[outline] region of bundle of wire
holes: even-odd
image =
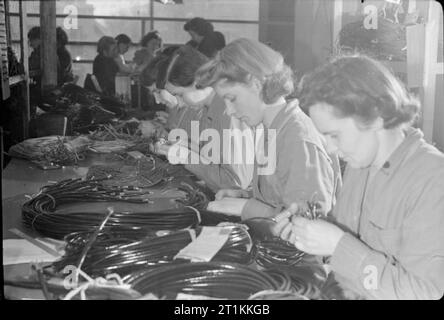
[[[281,239],[277,237],[273,237],[255,242],[255,247],[257,251],[256,256],[256,263],[261,266],[265,268],[273,268],[277,266],[293,266],[299,263],[304,256],[304,252],[300,251],[293,245],[288,242]]]
[[[59,205],[82,202],[102,202],[113,201],[137,203],[149,203],[148,191],[131,187],[111,186],[102,185],[101,180],[92,180],[70,179],[51,185],[43,187],[38,194],[24,204],[22,208],[22,218],[25,225],[45,236],[61,240],[65,236],[74,232],[91,231],[101,223],[105,214],[97,212],[76,212],[64,213],[56,210]],[[188,192],[188,196],[177,209],[172,209],[155,212],[115,212],[109,220],[106,227],[121,227],[133,229],[172,230],[195,227],[200,221],[199,211],[194,207],[202,202],[201,194],[183,185],[183,191]]]
[[[164,264],[189,262],[186,260],[174,259],[178,252],[192,242],[194,233],[198,236],[201,231],[201,227],[194,230],[183,230],[171,232],[161,236],[147,236],[140,233],[135,233],[130,230],[116,232],[112,230],[100,233],[86,254],[85,259],[81,256],[93,232],[74,233],[66,237],[65,255],[58,261],[53,264],[55,272],[60,272],[67,265],[78,265],[79,261],[83,259],[82,270],[92,277],[104,276],[112,273],[116,273],[123,277],[137,271]],[[240,225],[223,226],[228,229],[230,233],[228,240],[212,260],[217,261],[234,262],[246,264],[252,261],[251,256],[252,241],[246,229]]]
[[[151,293],[159,297],[165,297],[168,299],[175,299],[178,293],[183,293],[192,295],[223,299],[246,299],[258,292],[265,290],[281,290],[281,283],[266,273],[240,264],[219,262],[208,262],[206,263],[188,263],[158,267],[133,274],[125,278],[125,281],[130,284],[133,289],[141,293],[142,295]]]
[[[125,171],[122,166],[108,166],[98,165],[90,167],[87,174],[87,178],[100,179],[106,179],[103,184],[114,185],[129,185],[140,187],[158,187],[167,182],[171,182],[186,177],[190,177],[193,175],[180,166],[174,166],[151,154],[147,154],[142,158],[137,160],[127,157],[124,162],[127,167]],[[108,179],[109,175],[112,177]]]

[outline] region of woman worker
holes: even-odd
[[[194,141],[191,127],[193,123],[199,125],[199,134],[206,129],[214,129],[218,134],[220,144],[212,158],[219,158],[214,162],[206,164],[199,159],[199,163],[186,163],[185,168],[207,183],[208,187],[215,191],[225,188],[246,188],[250,184],[252,176],[252,166],[244,163],[236,163],[227,158],[230,154],[224,149],[223,142],[224,130],[236,129],[246,133],[245,143],[234,137],[231,144],[232,150],[231,155],[234,159],[237,153],[245,149],[247,154],[253,147],[252,134],[248,135],[249,129],[245,124],[224,114],[225,106],[223,100],[218,97],[212,88],[197,88],[195,82],[195,73],[202,65],[208,61],[205,56],[189,46],[183,46],[169,58],[164,79],[166,91],[177,99],[178,114],[171,114],[177,122],[177,127],[183,129],[192,140],[189,145],[192,150],[199,152],[206,144],[199,141]],[[169,155],[169,147],[161,146],[158,152]]]
[[[202,18],[197,17],[188,21],[184,26],[184,30],[188,32],[191,38],[191,40],[186,44],[195,48],[206,56],[210,58],[214,57],[218,51],[225,47],[225,38],[223,34],[218,31],[214,31],[213,25],[208,21]]]
[[[116,40],[108,36],[104,36],[99,40],[97,50],[98,54],[95,59],[93,63],[93,74],[97,79],[103,94],[115,96],[115,77],[119,70],[119,68],[114,59],[118,56],[117,45]]]
[[[299,249],[311,254],[329,257],[333,275],[350,296],[372,299],[440,299],[444,294],[444,155],[424,140],[422,132],[409,126],[418,113],[419,103],[407,93],[404,87],[381,63],[366,57],[342,57],[315,70],[303,83],[301,105],[308,110],[315,125],[326,138],[330,151],[334,151],[348,163],[344,178],[344,184],[333,212],[333,222],[307,220],[303,218],[293,218],[290,223],[288,216],[292,212],[284,212],[277,217],[276,231],[283,239],[291,241]]]
[[[136,66],[135,70],[140,72],[144,70],[148,65],[155,57],[157,53],[162,47],[162,40],[157,31],[152,31],[147,34],[142,38],[141,43],[142,48],[136,51],[133,60]]]
[[[237,39],[226,46],[216,58],[201,68],[198,73],[198,83],[203,86],[213,86],[219,96],[224,99],[228,114],[244,121],[253,128],[263,125],[265,129],[264,136],[272,138],[256,148],[256,159],[262,158],[259,153],[263,147],[267,147],[270,161],[276,163],[267,170],[262,170],[262,161],[256,161],[252,193],[241,190],[222,190],[216,194],[216,201],[210,204],[212,210],[225,207],[224,197],[245,198],[237,203],[237,209],[233,208],[231,213],[241,215],[243,220],[260,217],[272,218],[294,202],[301,203],[316,199],[321,205],[324,213],[330,211],[334,201],[336,188],[340,178],[338,161],[327,154],[321,137],[308,116],[299,109],[298,100],[286,101],[286,96],[293,92],[293,82],[291,69],[284,63],[282,55],[260,42],[248,39]],[[276,133],[274,137],[266,132]]]

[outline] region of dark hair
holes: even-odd
[[[68,43],[68,36],[66,32],[61,27],[57,27],[56,32],[57,45],[61,47],[66,46]]]
[[[204,37],[210,34],[214,31],[214,28],[212,24],[206,20],[202,18],[198,17],[192,19],[185,23],[184,28],[185,31],[193,31],[199,35]]]
[[[200,68],[196,75],[198,85],[202,87],[218,85],[219,81],[225,80],[232,83],[242,83],[246,84],[250,83],[252,77],[256,78],[262,85],[262,98],[265,103],[270,104],[275,102],[281,97],[286,97],[291,94],[294,90],[293,72],[284,62],[282,55],[268,46],[258,41],[244,38],[240,38],[230,43],[223,49],[219,53],[215,58]]]
[[[176,86],[187,87],[191,86],[195,80],[195,74],[198,69],[208,61],[208,58],[195,49],[187,45],[181,47],[169,58],[168,62],[169,62],[165,77],[166,81]]]
[[[30,29],[27,35],[29,40],[41,39],[40,38],[40,32],[41,34],[40,28],[39,26],[35,26]]]
[[[165,78],[158,75],[163,72],[161,70],[165,70],[167,67],[167,63],[168,57],[160,55],[151,60],[147,66],[142,72],[140,76],[140,80],[143,85],[148,87],[156,83],[156,87],[160,89],[164,88],[165,84],[161,82],[161,78]],[[162,73],[165,74],[165,72]]]
[[[213,36],[214,34],[215,42],[215,46],[217,50],[221,50],[222,49],[226,46],[226,42],[225,37],[222,33],[218,31],[214,31]]]
[[[223,34],[221,32],[215,31],[205,37],[202,41],[197,47],[198,50],[205,55],[210,58],[213,58],[217,53],[219,51],[225,47],[225,38]]]
[[[142,47],[146,47],[149,42],[154,39],[156,39],[161,40],[161,36],[160,38],[158,31],[154,31],[150,32],[143,37],[141,41],[141,45]]]
[[[130,37],[125,34],[119,34],[119,35],[115,37],[115,39],[117,42],[117,44],[129,44],[127,45],[131,44],[132,41]]]
[[[97,52],[101,54],[105,51],[106,51],[113,45],[117,43],[117,41],[111,37],[107,36],[103,36],[103,37],[99,39],[97,48]]]
[[[166,81],[165,79],[169,63],[169,59],[180,46],[174,45],[166,48],[157,56],[153,59],[143,71],[140,77],[142,84],[146,86],[152,86],[155,82],[158,89],[164,89]]]
[[[338,117],[353,117],[365,124],[370,124],[380,117],[384,120],[384,128],[391,129],[405,123],[412,122],[418,114],[420,105],[418,100],[409,94],[403,84],[384,66],[379,62],[368,57],[362,56],[352,56],[340,57],[332,62],[318,68],[312,73],[304,77],[301,84],[300,101],[303,108],[307,110],[312,106],[318,103],[325,103],[334,107],[334,110]]]

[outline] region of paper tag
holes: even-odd
[[[203,227],[201,232],[199,236],[187,246],[180,251],[173,259],[187,259],[193,262],[209,262],[219,251],[224,245],[228,239],[231,232],[231,228],[215,227]]]
[[[207,208],[208,211],[216,212],[221,213],[228,215],[241,216],[244,207],[248,201],[248,199],[242,198],[234,198],[226,197],[221,200],[212,201],[208,203]]]

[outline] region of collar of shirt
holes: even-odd
[[[423,137],[423,133],[418,129],[413,128],[409,127],[404,131],[405,135],[405,139],[392,154],[382,167],[381,172],[387,175],[391,173],[397,168],[413,154],[420,145]]]
[[[269,128],[277,129],[278,131],[280,130],[282,125],[289,116],[289,113],[297,112],[297,110],[300,110],[298,100],[295,99],[287,103],[287,105],[282,108],[275,116],[271,123],[270,127]]]

